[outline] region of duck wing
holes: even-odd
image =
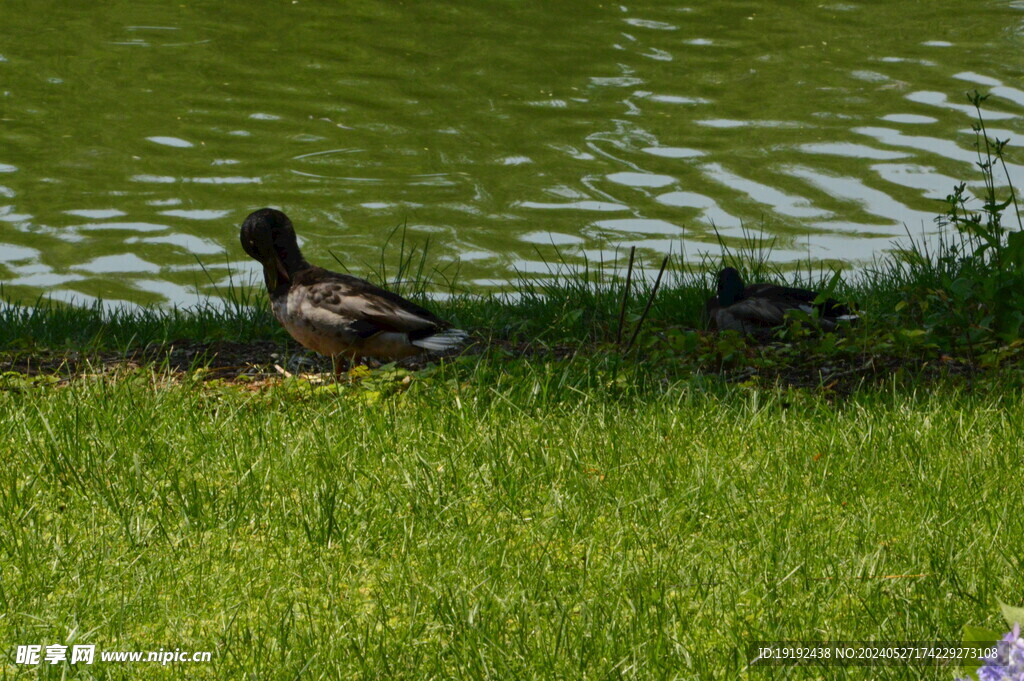
[[[756,296],[771,300],[784,307],[802,309],[806,312],[811,312],[808,307],[812,306],[818,309],[823,317],[838,317],[851,314],[850,309],[833,298],[829,298],[822,302],[817,304],[815,302],[820,294],[815,291],[800,288],[780,286],[768,284],[756,284],[745,288],[745,297]]]
[[[760,297],[753,297],[741,300],[727,307],[718,309],[715,315],[715,320],[719,329],[748,332],[752,329],[777,326],[784,323],[786,307],[768,298]]]
[[[767,284],[757,284],[746,287],[744,294],[744,298],[759,297],[775,301],[781,304],[788,304],[794,307],[801,305],[810,305],[819,296],[817,292],[805,289]]]
[[[297,275],[291,286],[293,291],[300,286],[306,293],[302,299],[303,315],[325,327],[341,327],[362,337],[366,338],[383,331],[406,333],[412,339],[427,336],[452,326],[430,312],[398,295],[353,276],[332,272],[318,268],[312,268]]]

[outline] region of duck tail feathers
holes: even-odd
[[[465,342],[469,335],[466,331],[452,328],[420,339],[411,341],[412,345],[430,352],[442,352],[453,349],[461,345]]]

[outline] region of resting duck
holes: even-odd
[[[834,330],[840,320],[853,320],[857,318],[847,307],[830,298],[819,304],[814,303],[819,294],[810,290],[766,284],[745,285],[738,271],[730,266],[720,271],[718,277],[717,294],[706,302],[706,312],[712,327],[721,330],[733,330],[761,337],[768,335],[771,329],[783,325],[787,310],[800,310],[816,317],[819,326],[826,331]]]
[[[457,348],[469,335],[404,298],[356,277],[333,272],[311,265],[301,254],[294,229],[289,218],[282,211],[266,208],[251,213],[242,224],[240,235],[242,245],[247,254],[261,263],[274,315],[296,341],[305,347],[333,358],[373,357],[388,360],[395,360],[427,352],[439,352]]]

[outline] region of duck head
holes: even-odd
[[[727,267],[719,272],[717,288],[718,301],[721,307],[727,307],[741,300],[743,296],[744,287],[744,283],[739,273],[735,268]]]
[[[296,234],[290,220],[283,212],[268,207],[251,213],[243,222],[240,233],[241,244],[248,255],[263,264],[265,282],[269,291],[273,292],[281,285],[289,285],[295,272],[309,267],[298,248]]]

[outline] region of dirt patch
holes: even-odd
[[[37,351],[7,352],[0,356],[0,371],[20,373],[27,376],[52,375],[67,379],[88,375],[108,374],[152,365],[178,374],[201,368],[205,369],[204,377],[236,380],[243,376],[256,377],[278,373],[274,366],[283,362],[285,348],[273,342],[242,343],[227,341],[205,343],[183,340],[167,344],[151,345],[122,352],[102,351]]]
[[[27,377],[46,376],[64,382],[87,376],[116,375],[148,366],[178,377],[188,373],[205,380],[259,384],[265,381],[295,375],[320,375],[328,381],[336,369],[330,359],[288,344],[265,341],[245,343],[229,341],[200,342],[189,340],[180,340],[166,344],[154,344],[121,352],[35,351],[0,351],[0,375],[13,373]],[[953,378],[971,380],[981,371],[976,365],[946,356],[927,358],[901,357],[882,355],[838,355],[768,362],[759,361],[756,346],[749,346],[747,358],[736,365],[710,367],[695,358],[691,364],[684,356],[676,371],[681,379],[687,373],[716,373],[729,383],[757,382],[762,385],[778,385],[822,391],[836,396],[847,395],[862,387],[882,384],[903,378],[927,382]],[[566,360],[578,354],[595,354],[606,350],[597,346],[550,344],[492,339],[486,342],[477,340],[460,351],[409,358],[395,364],[414,372],[448,357],[479,355],[486,349],[503,353],[508,360]],[[382,362],[366,359],[365,364],[372,369],[382,366]],[[641,363],[659,360],[639,355],[634,360]]]
[[[295,374],[334,373],[335,367],[331,359],[296,347],[268,341],[245,343],[229,341],[200,342],[189,340],[181,340],[166,344],[154,344],[121,352],[99,351],[94,352],[33,350],[0,352],[0,373],[14,373],[26,376],[54,376],[64,381],[84,376],[111,375],[148,366],[174,374],[182,374],[201,370],[203,380],[218,379],[229,382],[246,382]],[[494,341],[486,344],[477,340],[460,351],[439,354],[435,353],[409,358],[396,362],[397,366],[415,371],[448,357],[480,354],[487,347],[500,347],[512,358],[543,356],[556,359],[566,359],[579,350],[574,346]],[[383,362],[369,359],[362,362],[372,369],[382,366]]]

